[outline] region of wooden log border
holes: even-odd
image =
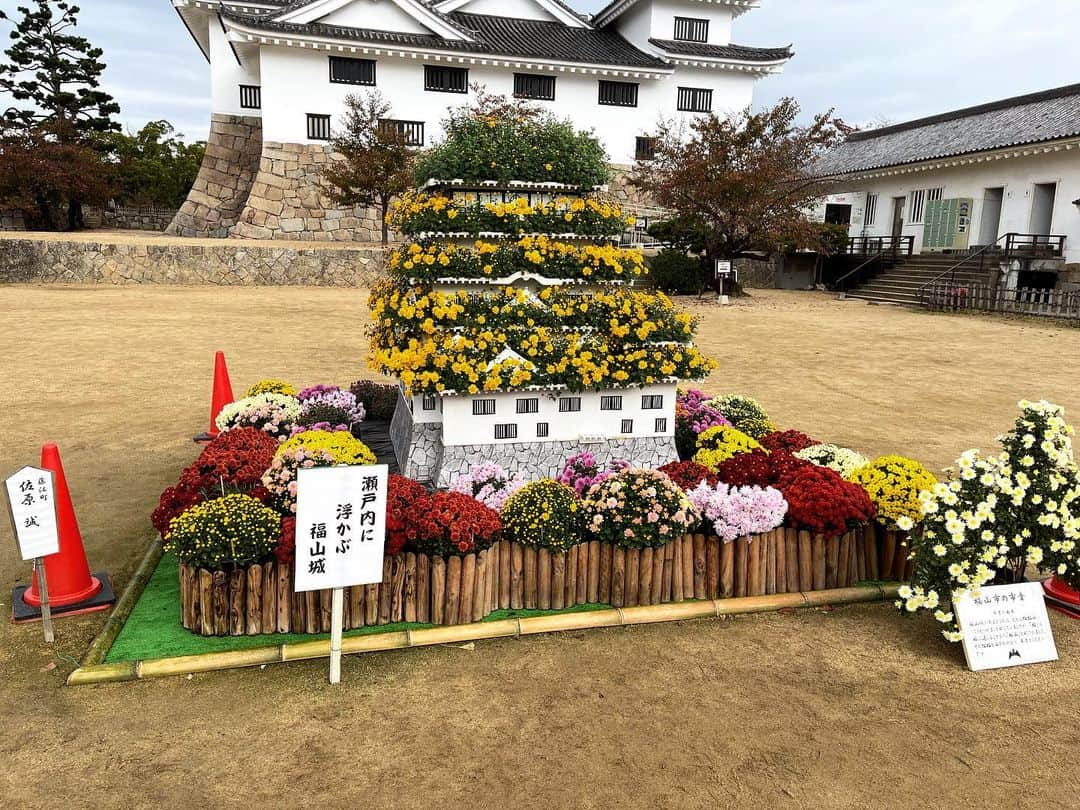
[[[844,589],[866,581],[904,581],[910,574],[906,537],[875,524],[832,538],[786,527],[729,542],[701,534],[685,535],[659,548],[625,549],[594,541],[557,553],[502,541],[486,551],[446,559],[410,552],[386,559],[382,583],[345,589],[345,629],[404,622],[449,625],[476,623],[502,607],[561,610],[585,604],[609,604],[615,608]],[[241,570],[211,573],[180,564],[181,619],[184,627],[200,635],[249,635],[282,632],[317,633],[329,631],[330,590],[296,596],[291,589],[291,567],[273,560]]]

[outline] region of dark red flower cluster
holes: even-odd
[[[704,479],[710,487],[715,487],[718,481],[717,476],[705,466],[692,461],[680,461],[678,462],[671,462],[658,468],[659,471],[664,473],[670,477],[674,483],[684,490],[688,491],[697,487]]]
[[[239,428],[222,433],[205,446],[196,461],[183,470],[177,484],[164,490],[151,517],[151,522],[161,535],[165,534],[172,519],[187,509],[209,498],[215,498],[227,493],[242,492],[264,502],[269,498],[269,493],[261,484],[261,477],[270,466],[278,445],[274,438],[256,428]]]
[[[811,463],[798,458],[783,450],[770,453],[766,453],[760,450],[755,450],[750,453],[739,453],[717,466],[716,475],[719,480],[732,486],[757,486],[761,487],[774,486],[782,477]]]
[[[785,451],[789,453],[794,453],[820,443],[801,431],[791,429],[782,431],[774,431],[759,439],[759,443],[767,450],[771,452],[778,451]]]
[[[281,529],[281,536],[274,550],[274,554],[278,562],[285,565],[291,565],[295,557],[295,550],[296,530],[295,528],[296,520],[294,516],[290,516],[282,518]]]
[[[501,531],[501,520],[496,512],[468,495],[452,492],[438,491],[412,503],[405,530],[410,546],[423,553],[441,556],[462,555],[486,549],[496,541]]]
[[[405,548],[409,539],[408,527],[420,512],[418,504],[429,497],[427,490],[420,484],[412,479],[396,474],[390,474],[388,482],[385,553],[392,556],[401,553]]]
[[[790,526],[823,534],[828,537],[839,536],[858,524],[868,522],[874,518],[876,510],[867,493],[861,486],[847,481],[831,469],[811,464],[787,472],[776,484],[788,502],[787,522]]]

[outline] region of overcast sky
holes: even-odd
[[[796,56],[782,75],[764,79],[757,84],[755,102],[762,106],[787,95],[795,96],[807,113],[833,108],[849,123],[896,122],[987,101],[1080,81],[1074,68],[1077,33],[1080,29],[1080,2],[1075,0],[762,0],[762,6],[735,21],[735,43],[766,46],[793,44]],[[209,121],[209,68],[167,0],[82,0],[82,32],[106,51],[106,87],[120,102],[124,125],[136,128],[149,119],[166,118],[191,138],[205,137]],[[578,11],[592,12],[604,5],[606,0],[569,0]],[[12,13],[22,0],[0,0],[0,8]]]

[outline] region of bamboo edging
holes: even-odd
[[[343,638],[342,653],[375,652],[504,637],[518,637],[542,633],[678,621],[699,618],[727,616],[786,609],[890,600],[896,597],[899,586],[875,584],[823,591],[790,593],[729,599],[706,600],[560,614],[397,631]],[[329,657],[329,639],[289,643],[245,650],[106,664],[82,665],[68,676],[67,685],[128,681]]]

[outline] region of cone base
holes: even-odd
[[[57,597],[50,593],[50,606],[57,609],[72,604],[83,603],[93,598],[102,588],[101,581],[96,577],[90,576],[88,586],[77,592],[66,594],[62,597]],[[32,608],[40,608],[41,604],[40,594],[34,592],[32,587],[22,595],[24,602]]]
[[[1076,619],[1080,619],[1080,593],[1070,588],[1055,576],[1043,582],[1043,587],[1048,606],[1059,612]]]
[[[219,433],[212,434],[208,432],[204,432],[192,438],[195,443],[208,443],[215,439]]]
[[[57,606],[50,603],[51,616],[56,617],[106,610],[116,601],[115,589],[107,572],[95,572],[92,578],[101,587],[87,599],[67,605]],[[40,606],[29,605],[24,596],[30,589],[30,585],[21,585],[13,588],[11,621],[15,623],[33,622],[41,619]]]

